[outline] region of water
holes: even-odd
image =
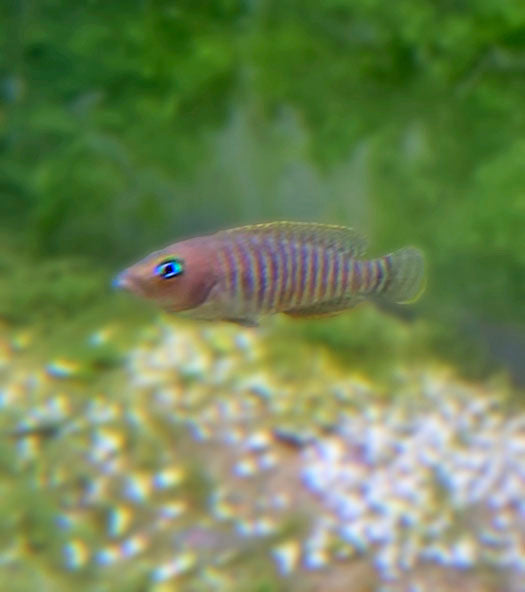
[[[525,9],[485,1],[464,13],[452,4],[317,3],[278,2],[148,3],[116,2],[79,7],[62,2],[7,2],[0,10],[5,29],[0,56],[0,498],[0,582],[3,590],[51,589],[114,590],[336,590],[379,591],[433,590],[520,591],[525,580],[525,411],[523,407],[525,202],[522,38]],[[301,322],[276,317],[253,329],[167,317],[143,303],[112,291],[109,282],[117,269],[171,240],[218,228],[273,219],[311,220],[349,224],[369,234],[372,255],[412,243],[424,248],[430,265],[426,296],[415,306],[391,309],[365,305],[334,319]]]

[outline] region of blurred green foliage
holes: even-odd
[[[179,0],[91,0],[82,4],[60,0],[7,0],[0,5],[0,21],[4,25],[0,50],[0,225],[17,232],[25,247],[40,255],[90,256],[97,266],[114,267],[180,235],[266,218],[310,218],[354,224],[370,232],[375,251],[414,242],[427,249],[431,277],[424,305],[429,310],[524,322],[525,264],[525,115],[525,4],[519,0],[401,0],[389,4],[379,0]]]

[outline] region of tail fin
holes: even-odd
[[[385,284],[385,288],[382,292],[382,296],[396,303],[409,303],[418,299],[424,291],[426,283],[425,270],[425,259],[422,251],[414,247],[405,247],[385,256],[384,259],[389,259],[390,277]]]

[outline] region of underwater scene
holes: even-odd
[[[0,590],[4,592],[348,592],[525,592],[525,18],[522,0],[111,0],[5,0],[0,3]]]

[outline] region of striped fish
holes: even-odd
[[[407,247],[375,259],[365,259],[366,239],[353,230],[347,227],[309,223],[276,222],[235,228],[179,242],[152,254],[123,272],[116,279],[115,284],[154,301],[166,310],[174,312],[186,311],[194,318],[228,320],[247,325],[255,325],[259,316],[282,312],[295,317],[325,316],[339,313],[370,297],[383,297],[393,302],[404,303],[416,300],[424,289],[424,257],[419,249]]]

